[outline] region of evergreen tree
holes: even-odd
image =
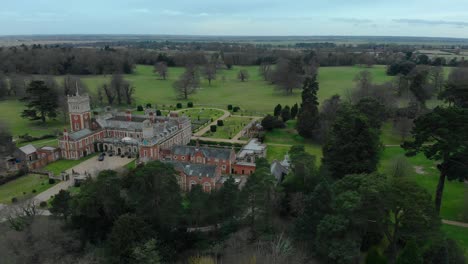
[[[22,117],[27,118],[31,120],[41,120],[44,124],[46,121],[46,117],[53,118],[57,117],[58,99],[58,95],[56,91],[51,87],[47,86],[44,81],[32,81],[29,85],[26,91],[26,97],[23,98],[22,101],[26,102],[26,108],[22,113]]]
[[[307,77],[304,81],[302,95],[302,104],[299,115],[298,114],[297,127],[298,133],[302,136],[306,138],[312,138],[319,127],[319,117],[317,93],[319,88],[318,83],[316,80],[317,76],[316,75],[313,77]]]
[[[423,264],[423,261],[421,253],[415,241],[412,240],[407,243],[404,249],[400,255],[397,259],[397,264]]]
[[[299,109],[297,102],[296,105],[295,103],[291,109],[291,119],[295,119],[298,113]]]
[[[279,117],[281,113],[282,109],[282,108],[281,104],[278,104],[274,109],[274,115],[275,117]]]
[[[286,122],[291,119],[290,107],[289,106],[285,106],[281,111],[281,117],[284,123],[285,122]]]
[[[403,147],[406,151],[406,155],[413,156],[421,152],[429,159],[442,162],[436,166],[440,173],[435,198],[435,206],[437,211],[440,212],[445,182],[446,178],[450,180],[458,180],[462,182],[468,179],[468,109],[456,107],[436,107],[433,111],[416,119],[414,123],[415,125],[412,131],[413,140],[404,142]]]
[[[337,116],[323,149],[323,156],[322,163],[334,178],[338,179],[348,174],[361,173],[370,173],[376,170],[379,159],[379,154],[381,149],[381,145],[378,132],[368,124],[367,118],[361,113],[352,107],[345,105],[338,111]]]

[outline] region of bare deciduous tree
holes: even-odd
[[[203,74],[208,81],[209,83],[209,85],[211,85],[211,81],[216,79],[217,70],[216,65],[215,63],[208,62],[203,68]]]
[[[302,84],[304,71],[302,65],[300,58],[280,58],[277,63],[273,75],[272,82],[276,85],[277,89],[281,90],[285,92],[285,94],[289,95],[293,94],[293,90],[299,88]]]
[[[268,63],[263,62],[259,67],[259,72],[261,76],[262,76],[265,81],[270,81],[272,76],[271,77],[272,71],[272,65]]]
[[[243,69],[241,69],[240,71],[239,69],[238,75],[238,79],[242,82],[247,81],[249,78],[249,74],[247,70]]]
[[[163,80],[166,80],[168,75],[168,67],[166,62],[160,61],[162,62],[157,62],[154,67],[154,72],[158,74]]]
[[[109,105],[112,105],[116,96],[115,93],[115,91],[108,86],[110,85],[104,84],[103,83],[102,90],[103,90],[105,94]]]
[[[192,66],[187,66],[185,71],[176,82],[174,82],[173,86],[177,94],[177,97],[181,99],[188,99],[188,96],[196,92],[196,89],[199,88],[200,81],[196,67]]]
[[[413,120],[407,117],[403,116],[399,117],[397,117],[394,119],[393,126],[395,132],[400,136],[402,141],[404,141],[410,134],[411,130],[413,126]]]

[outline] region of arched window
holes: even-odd
[[[211,184],[207,182],[206,181],[203,185],[203,190],[206,192],[211,192]]]

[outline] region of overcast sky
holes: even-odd
[[[33,34],[179,34],[202,35],[365,35],[454,37],[468,38],[468,0],[328,0],[239,0],[233,1],[221,0],[39,0],[1,0],[0,15],[0,35]]]

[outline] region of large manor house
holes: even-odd
[[[253,139],[237,153],[233,148],[220,148],[201,146],[188,146],[192,136],[191,120],[185,116],[179,116],[177,112],[172,112],[167,116],[156,116],[156,111],[148,108],[143,115],[134,115],[129,111],[121,113],[109,109],[91,114],[90,99],[87,95],[77,95],[69,96],[68,101],[70,125],[70,130],[65,129],[59,143],[60,154],[62,158],[76,160],[96,152],[112,153],[118,156],[128,156],[137,157],[137,162],[142,163],[154,160],[172,163],[179,174],[179,184],[183,190],[190,190],[193,185],[201,185],[204,191],[210,191],[221,186],[227,175],[246,176],[252,174],[255,170],[255,158],[266,156],[266,146]]]
[[[97,113],[96,111],[91,117],[90,99],[87,95],[81,96],[78,94],[75,96],[68,97],[68,101],[70,124],[70,131],[64,130],[63,137],[59,139],[59,146],[61,150],[62,157],[66,159],[79,159],[95,152],[112,151],[117,155],[124,155],[139,156],[141,161],[156,160],[162,160],[161,154],[163,150],[171,149],[174,145],[184,145],[189,144],[192,132],[190,119],[186,117],[181,117],[176,113],[172,113],[167,117],[156,116],[155,111],[147,110],[145,115],[133,115],[129,110],[124,113],[118,113],[110,110]]]

